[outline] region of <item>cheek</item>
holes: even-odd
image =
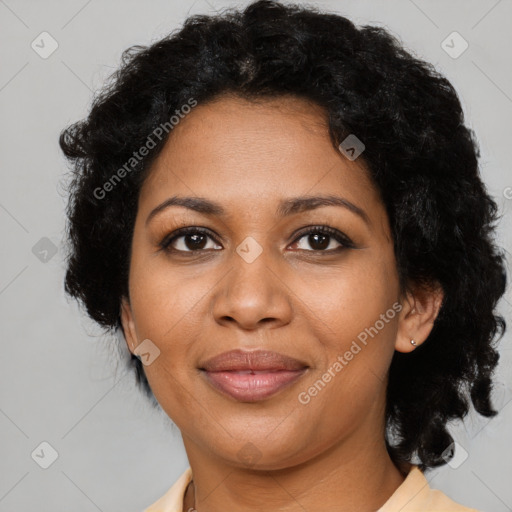
[[[136,325],[139,337],[148,338],[159,344],[163,350],[166,345],[175,345],[188,339],[186,332],[188,326],[194,323],[194,318],[208,289],[214,284],[206,274],[202,278],[191,279],[192,275],[198,276],[198,270],[185,266],[178,268],[167,262],[164,255],[156,254],[147,257],[141,256],[133,256],[130,272],[130,296],[136,319]]]
[[[301,278],[296,284],[297,294],[306,304],[305,312],[309,312],[310,319],[309,326],[317,329],[318,338],[333,349],[342,350],[367,329],[373,326],[393,306],[398,296],[397,276],[393,268],[392,254],[376,258],[369,252],[365,254],[355,253],[352,261],[330,273],[321,276],[315,275],[314,279]],[[393,309],[385,320],[392,320],[396,316]],[[378,324],[379,330],[389,331],[388,321],[385,328]]]
[[[365,255],[355,253],[359,258],[353,264],[337,270],[336,274],[316,280],[312,291],[308,294],[305,280],[301,280],[301,296],[306,297],[304,312],[308,315],[311,338],[316,340],[317,348],[316,352],[320,354],[317,367],[302,395],[303,402],[310,401],[306,409],[328,415],[328,411],[344,410],[343,424],[348,428],[377,403],[379,395],[382,391],[393,353],[397,327],[398,289],[397,278],[393,268],[394,261],[390,253],[374,259],[369,252]],[[327,421],[327,428],[334,428],[331,422]]]
[[[168,415],[180,428],[187,420],[187,411],[196,410],[198,406],[186,384],[190,378],[190,363],[191,355],[197,335],[197,322],[193,322],[204,293],[193,286],[184,285],[182,276],[176,272],[171,272],[155,262],[133,259],[132,264],[132,272],[130,278],[130,296],[135,319],[135,326],[139,342],[145,339],[151,340],[157,347],[160,355],[150,364],[143,367],[150,386],[157,400]]]
[[[376,265],[372,269],[363,267],[356,272],[353,268],[342,278],[316,283],[314,295],[310,293],[305,311],[309,311],[312,339],[317,339],[317,352],[323,354],[318,360],[319,365],[300,391],[301,423],[305,428],[328,444],[341,432],[348,436],[367,416],[381,414],[377,410],[385,401],[386,375],[392,358],[397,328],[397,319],[395,285],[383,268]],[[317,416],[324,419],[320,422],[316,421]]]

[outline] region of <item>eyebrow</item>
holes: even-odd
[[[368,216],[364,210],[346,199],[338,196],[330,195],[318,195],[316,196],[303,196],[288,198],[280,202],[276,211],[277,217],[285,217],[327,206],[335,206],[345,208],[360,217],[366,224],[370,225],[370,221]],[[221,217],[226,215],[226,211],[220,204],[202,197],[186,197],[174,196],[169,198],[154,208],[149,214],[146,220],[146,225],[158,214],[168,208],[174,206],[178,206],[186,208],[208,216],[217,216]]]

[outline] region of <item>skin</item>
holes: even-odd
[[[158,402],[180,429],[194,478],[184,498],[184,511],[194,506],[198,512],[243,511],[376,511],[404,481],[405,466],[397,469],[389,457],[384,444],[384,419],[387,373],[394,351],[409,352],[428,337],[442,300],[442,291],[414,288],[401,295],[387,211],[360,158],[351,162],[331,144],[322,107],[291,96],[252,102],[227,95],[196,107],[176,126],[141,189],[133,238],[128,298],[122,298],[121,317],[128,348],[133,352],[139,343],[148,338],[161,352],[144,370]],[[310,368],[297,382],[268,399],[254,403],[236,401],[211,388],[198,369],[201,362],[233,348],[273,350],[305,362]],[[298,402],[298,394],[308,390],[349,347],[359,334],[375,322],[398,301],[403,307],[307,405]],[[368,222],[345,207],[325,206],[281,218],[275,215],[280,200],[306,195],[330,194],[344,198],[365,212]],[[198,196],[220,203],[226,212],[223,216],[202,214],[181,206],[170,206],[145,223],[151,211],[171,196]],[[173,241],[174,252],[167,252],[158,245],[175,230],[186,225],[208,228],[216,239],[206,236],[198,250],[188,234]],[[354,248],[344,246],[328,235],[324,246],[297,231],[315,225],[329,225],[351,238]],[[249,236],[261,246],[262,253],[249,264],[235,249]],[[249,461],[238,454],[249,442],[256,457]]]

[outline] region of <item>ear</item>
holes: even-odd
[[[129,302],[126,297],[122,297],[121,302],[121,320],[123,331],[124,337],[127,344],[128,350],[133,354],[135,349],[138,344],[138,339],[136,333],[135,325],[132,310]]]
[[[397,336],[395,344],[395,350],[405,353],[410,352],[423,343],[428,338],[441,307],[444,296],[443,290],[439,284],[435,284],[430,286],[418,286],[407,292],[402,301],[402,309],[399,316]],[[410,343],[413,339],[415,344]]]

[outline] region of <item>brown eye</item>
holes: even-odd
[[[319,252],[336,252],[346,248],[353,247],[353,244],[348,237],[336,229],[325,226],[318,226],[310,229],[306,232],[302,232],[293,244],[295,249]],[[302,247],[296,247],[303,238],[305,240]],[[311,249],[307,249],[308,245]]]
[[[196,252],[208,249],[216,249],[216,247],[212,247],[212,243],[208,248],[208,241],[210,240],[216,243],[216,240],[211,236],[207,230],[198,228],[182,228],[172,234],[159,245],[164,249],[171,252]]]

